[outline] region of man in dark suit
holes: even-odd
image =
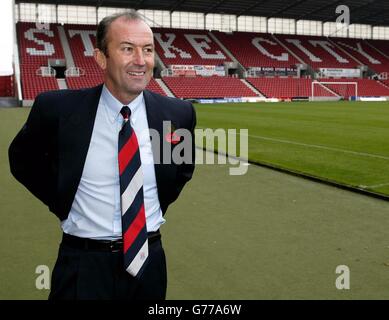
[[[154,64],[154,44],[152,31],[136,12],[132,11],[103,18],[98,27],[95,59],[104,71],[104,85],[89,89],[46,92],[37,96],[27,121],[10,146],[9,153],[11,172],[27,189],[45,204],[60,219],[63,235],[57,261],[52,274],[50,299],[165,299],[167,282],[165,255],[162,246],[159,228],[165,222],[164,215],[169,205],[176,200],[184,186],[191,179],[194,169],[194,131],[196,120],[194,108],[189,102],[161,96],[145,89],[152,76]],[[190,159],[179,164],[163,161],[173,154],[172,150],[189,143]],[[186,130],[190,135],[178,137],[174,134],[175,129]],[[163,127],[163,121],[170,121],[170,130],[167,134]],[[160,139],[156,139],[152,132],[159,134]]]

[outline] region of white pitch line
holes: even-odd
[[[363,152],[359,152],[343,149],[325,146],[319,145],[309,144],[292,141],[288,140],[271,138],[267,137],[251,135],[248,136],[250,137],[260,139],[273,141],[290,144],[298,145],[308,147],[316,148],[334,151],[352,154],[356,155],[369,157],[382,159],[385,160],[389,160],[389,157],[373,154]]]
[[[376,188],[385,186],[389,185],[389,181],[388,183],[383,183],[375,185],[364,186],[364,185],[360,187],[367,188]]]
[[[271,141],[302,146],[333,151],[340,152],[362,156],[381,159],[385,160],[389,160],[389,157],[385,156],[367,153],[363,152],[359,152],[348,150],[337,148],[319,145],[302,143],[300,142],[292,141],[283,139],[279,139],[261,136],[253,135],[248,135],[248,137],[253,138]],[[201,129],[205,129],[206,128],[196,127]],[[240,135],[239,131],[235,134]]]

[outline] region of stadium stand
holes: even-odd
[[[173,65],[221,65],[225,62],[231,61],[228,56],[211,37],[206,31],[157,28],[153,28],[156,51],[163,62],[166,66]]]
[[[389,59],[371,46],[366,41],[359,39],[337,38],[332,38],[331,40],[348,53],[360,62],[359,64],[366,65],[374,71],[378,72],[382,72],[389,71]]]
[[[237,97],[252,97],[257,95],[237,78],[229,77],[210,76],[212,77],[164,77],[163,80],[176,97],[183,98],[214,98]]]
[[[166,92],[164,91],[156,81],[154,78],[152,78],[147,87],[148,90],[158,93],[162,95],[167,96]]]
[[[371,46],[387,58],[389,58],[389,43],[388,41],[380,40],[365,40],[365,42]]]
[[[80,76],[67,76],[66,81],[69,88],[76,89],[86,87],[94,86],[102,82],[102,72],[101,70],[95,61],[93,55],[93,50],[95,46],[96,38],[96,26],[90,25],[77,25],[69,24],[64,26],[65,31],[72,55],[74,61],[75,67],[80,68]]]
[[[310,97],[312,93],[311,90],[311,86],[312,80],[304,78],[289,78],[272,77],[270,78],[266,77],[261,78],[247,78],[247,82],[248,81],[257,89],[267,97],[270,98],[289,99],[299,97]],[[328,97],[336,97],[336,95],[322,87],[318,87],[316,94],[319,96]]]
[[[370,79],[341,78],[341,80],[332,78],[324,79],[324,78],[319,81],[326,82],[337,82],[341,81],[348,82],[356,82],[358,85],[358,96],[389,96],[389,88],[384,84],[378,81]],[[351,85],[336,85],[326,84],[327,87],[336,92],[347,99],[351,96],[355,95],[355,88]]]
[[[64,55],[60,41],[57,29],[55,24],[46,25],[40,29],[33,23],[17,22],[17,34],[19,45],[19,52],[22,84],[23,96],[25,100],[32,100],[42,91],[58,89],[58,85],[55,77],[38,75],[37,70],[43,66],[48,66],[48,59],[64,59]]]
[[[14,89],[13,80],[13,76],[0,76],[0,97],[13,97],[14,95]]]
[[[367,65],[372,71],[381,73],[389,71],[389,59],[385,54],[389,48],[388,41],[335,38],[289,35],[275,35],[259,33],[240,32],[226,33],[218,31],[209,32],[202,30],[186,30],[163,28],[153,28],[157,54],[166,66],[188,65],[193,66],[221,66],[222,70],[225,63],[231,61],[230,54],[247,70],[258,67],[287,68],[295,68],[298,63],[305,63],[316,71],[320,68],[357,68],[361,63]],[[43,76],[38,71],[43,66],[48,66],[48,59],[66,59],[62,46],[56,24],[50,24],[48,28],[38,29],[35,24],[19,22],[17,26],[23,95],[25,100],[32,100],[42,91],[58,89],[57,79],[52,76]],[[95,35],[96,25],[88,25],[66,24],[63,26],[70,49],[71,56],[78,73],[66,76],[67,88],[75,89],[94,86],[103,82],[102,72],[92,56],[96,39]],[[252,97],[259,96],[239,79],[234,77],[213,76],[209,77],[198,76],[193,70],[192,77],[162,77],[163,81],[175,96],[188,99],[205,98]],[[285,99],[297,97],[310,97],[312,80],[307,77],[293,77],[263,76],[255,78],[250,74],[246,80],[264,96]],[[319,81],[353,81],[358,83],[358,96],[389,96],[389,80],[356,79],[344,78],[340,80],[324,78]],[[338,95],[347,98],[355,94],[353,86],[342,90],[340,86],[325,85],[330,90],[318,85],[315,94],[324,97],[334,97]],[[168,94],[153,78],[147,88],[164,95]]]
[[[69,89],[76,89],[92,87],[96,86],[102,83],[103,81],[103,76],[94,74],[92,75],[71,76],[66,76],[66,82]]]
[[[215,35],[245,68],[256,67],[290,67],[295,65],[300,62],[276,41],[270,34],[237,32],[229,33],[225,33],[217,31],[213,31]]]
[[[356,68],[359,63],[350,57],[324,37],[302,36],[290,35],[276,35],[277,38],[287,47],[307,64],[316,70],[319,68]]]

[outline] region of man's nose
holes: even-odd
[[[143,54],[143,50],[141,48],[137,48],[135,51],[134,62],[135,64],[140,65],[145,65],[145,62]]]

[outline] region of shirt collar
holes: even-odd
[[[120,112],[123,106],[124,106],[119,100],[114,97],[105,85],[103,85],[102,94],[101,93],[103,101],[104,100],[110,121],[113,123],[116,121],[120,114]],[[128,106],[130,109],[132,114],[140,107],[143,101],[144,101],[143,92],[141,92],[135,99],[128,104]]]

